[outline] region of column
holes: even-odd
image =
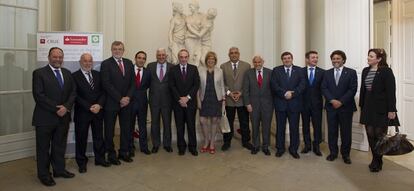
[[[97,8],[98,8],[97,0],[71,0],[69,1],[70,15],[69,14],[70,22],[70,28],[69,26],[70,31],[91,32],[97,32],[98,30]]]
[[[280,54],[285,51],[288,51],[292,53],[294,58],[293,63],[298,66],[304,66],[305,64],[306,40],[306,17],[305,19],[306,11],[306,0],[281,0],[281,24],[280,28],[281,34],[281,52],[277,56],[280,62]]]

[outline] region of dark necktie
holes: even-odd
[[[63,79],[60,73],[60,71],[56,69],[55,71],[54,69],[54,71],[56,75],[56,77],[58,81],[60,88],[63,89],[64,83],[63,84]]]
[[[286,74],[289,80],[290,78],[290,68],[287,68],[286,70]]]
[[[182,79],[185,80],[186,78],[186,70],[185,66],[182,66]]]
[[[258,77],[257,77],[259,89],[260,88],[262,87],[263,79],[261,72],[262,71],[258,71]]]
[[[314,68],[312,67],[308,69],[310,70],[309,78],[309,85],[312,86],[314,79]]]
[[[92,76],[91,77],[91,72],[87,72],[88,79],[91,89],[94,89],[94,82]]]
[[[160,81],[162,81],[164,77],[164,74],[163,65],[164,64],[160,65],[159,78]]]
[[[136,83],[136,87],[139,88],[141,85],[141,78],[140,73],[141,69],[136,69],[138,70],[135,78]]]
[[[233,77],[235,78],[237,74],[237,64],[233,64]]]

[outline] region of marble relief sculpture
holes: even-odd
[[[180,49],[185,48],[190,52],[190,58],[189,62],[197,66],[204,65],[204,58],[206,53],[211,50],[212,45],[211,36],[212,31],[214,27],[214,20],[217,14],[217,10],[213,8],[209,9],[206,14],[199,11],[199,3],[196,1],[192,1],[189,5],[190,15],[184,15],[183,12],[182,4],[175,2],[173,4],[173,17],[170,22],[169,39],[169,47],[171,55],[170,60],[173,63],[177,63],[177,54]]]

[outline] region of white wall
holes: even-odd
[[[172,15],[172,1],[136,0],[125,0],[125,29],[126,57],[133,58],[135,53],[140,50],[145,50],[148,54],[148,62],[155,61],[155,50],[161,47],[168,48],[168,36],[169,22]],[[218,63],[222,63],[228,60],[228,50],[231,46],[235,46],[239,47],[241,54],[241,59],[249,62],[254,53],[254,30],[253,26],[254,12],[253,6],[254,2],[250,0],[200,0],[200,12],[206,12],[208,8],[217,8],[217,15],[214,28],[212,35],[212,48],[218,55]],[[184,8],[184,12],[188,14],[188,4],[192,0],[175,0],[183,4]]]

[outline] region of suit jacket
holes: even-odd
[[[325,98],[325,108],[327,111],[331,111],[335,110],[330,102],[333,99],[339,100],[343,104],[338,110],[342,112],[351,112],[356,111],[356,106],[355,102],[354,97],[357,91],[357,85],[358,87],[357,78],[357,74],[355,70],[347,67],[343,67],[343,69],[337,86],[335,82],[334,72],[334,68],[327,70],[324,75],[324,78],[321,85],[322,92]]]
[[[285,71],[284,65],[282,65],[274,68],[272,72],[271,81],[271,87],[274,95],[275,111],[281,111],[300,112],[303,108],[303,100],[302,96],[306,86],[306,80],[300,67],[292,65],[291,68],[291,74],[290,79]],[[294,91],[292,99],[288,100],[285,99],[285,93],[288,91]]]
[[[168,85],[168,81],[169,73],[174,65],[170,63],[165,63],[167,64],[165,68],[164,69],[164,76],[162,81],[159,80],[157,73],[157,62],[153,62],[147,65],[147,69],[149,69],[151,73],[151,81],[149,91],[149,99],[150,107],[167,107],[171,108],[172,98],[172,96]]]
[[[88,81],[80,69],[73,73],[72,76],[76,85],[76,90],[77,96],[75,102],[75,106],[74,121],[76,122],[80,119],[89,119],[97,115],[90,112],[90,107],[95,104],[99,104],[102,107],[104,107],[105,101],[105,94],[102,88],[101,84],[100,72],[93,70],[91,71],[92,77],[94,84],[94,89],[92,89]],[[98,114],[98,115],[102,115],[102,108]]]
[[[120,102],[121,98],[126,96],[132,99],[133,93],[135,89],[135,76],[134,67],[130,59],[122,58],[124,66],[125,76],[123,76],[121,71],[118,66],[118,64],[114,58],[110,57],[102,62],[100,71],[101,75],[103,89],[105,90],[107,97],[106,96],[105,110],[120,110]]]
[[[217,100],[222,100],[225,95],[226,95],[225,90],[223,75],[223,73],[221,69],[217,67],[215,67],[214,70],[214,85],[217,97]],[[199,101],[200,103],[203,101],[205,93],[207,78],[207,68],[202,66],[199,66],[198,69],[200,77],[200,88],[198,92]]]
[[[54,73],[48,64],[44,67],[40,68],[33,71],[32,89],[33,96],[36,104],[34,109],[32,121],[32,126],[55,126],[61,124],[68,124],[71,119],[71,115],[68,111],[63,117],[59,117],[56,113],[59,109],[55,106],[64,105],[69,111],[71,110],[76,96],[76,86],[73,81],[70,71],[64,68],[61,68],[62,76],[64,83],[63,90],[60,86],[56,77]]]
[[[238,91],[243,92],[243,80],[245,72],[251,68],[250,64],[246,62],[240,60],[237,68],[237,72],[235,78],[233,75],[233,69],[232,62],[230,61],[223,63],[220,67],[223,71],[224,81],[225,87],[225,91]],[[230,96],[226,96],[226,104],[227,106],[236,107],[244,106],[245,105],[243,102],[243,97],[240,97],[239,101],[235,102]]]
[[[314,80],[312,84],[310,86],[308,72],[308,67],[304,67],[302,70],[304,75],[307,82],[306,87],[303,94],[303,104],[305,108],[312,108],[320,110],[323,108],[323,100],[322,96],[321,85],[324,75],[325,70],[320,68],[321,67],[315,67],[314,74]]]
[[[200,86],[200,79],[197,67],[191,64],[187,64],[186,76],[185,80],[182,79],[181,70],[181,66],[182,65],[178,64],[174,66],[170,70],[168,78],[169,87],[171,91],[173,99],[173,104],[174,102],[177,106],[179,103],[180,97],[190,95],[191,99],[187,102],[187,106],[191,108],[197,108],[197,92]]]
[[[270,69],[263,67],[262,78],[263,76],[262,86],[260,89],[258,83],[257,79],[256,70],[255,68],[248,70],[244,76],[243,89],[243,95],[244,103],[247,105],[251,104],[254,108],[261,108],[262,110],[263,111],[268,112],[272,112],[273,110],[273,98],[270,83],[272,72]]]
[[[145,107],[146,110],[147,108],[148,100],[147,91],[150,86],[151,82],[151,73],[148,69],[144,67],[143,70],[141,78],[141,84],[138,88],[136,87],[133,94],[132,101],[134,104],[134,108],[138,108]]]
[[[395,112],[397,111],[396,106],[396,100],[395,89],[396,91],[395,82],[395,78],[391,69],[389,68],[378,68],[374,79],[372,85],[371,97],[374,108],[370,109],[371,111],[375,111],[379,113]],[[370,67],[365,67],[362,72],[362,79],[361,83],[359,101],[359,105],[361,108],[364,107],[365,97],[366,91],[365,84],[365,80],[369,71]]]

